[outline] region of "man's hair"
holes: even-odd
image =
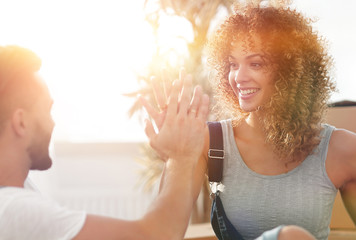
[[[238,99],[229,84],[228,77],[230,69],[228,57],[231,53],[233,42],[242,42],[247,50],[253,49],[256,36],[263,43],[261,48],[265,55],[275,76],[274,83],[275,92],[268,103],[263,106],[267,113],[261,121],[266,134],[266,142],[270,144],[281,158],[294,160],[302,155],[310,154],[320,141],[319,135],[330,95],[335,89],[329,70],[332,66],[332,58],[327,54],[325,41],[312,29],[310,19],[306,18],[299,13],[287,7],[263,7],[248,5],[242,7],[237,7],[235,11],[220,27],[213,35],[208,44],[208,63],[217,70],[216,80],[214,88],[217,93],[218,111],[218,116],[225,117],[231,117],[235,119],[234,123],[237,124],[248,115],[240,107]]]
[[[30,99],[26,99],[25,96],[33,89],[30,89],[33,79],[34,73],[38,72],[41,66],[41,60],[37,55],[28,49],[17,46],[0,46],[0,133],[2,129],[4,121],[7,119],[15,107],[25,107],[31,104]]]

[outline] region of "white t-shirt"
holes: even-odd
[[[77,235],[83,226],[86,218],[86,213],[81,211],[73,211],[66,208],[62,207],[55,202],[43,196],[38,192],[28,189],[13,187],[0,187],[0,239],[5,240],[24,240],[66,240],[71,239]]]

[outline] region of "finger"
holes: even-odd
[[[166,118],[168,121],[170,120],[177,115],[178,106],[178,102],[179,94],[181,90],[180,84],[180,80],[175,80],[173,84],[173,85],[170,96],[169,95],[167,110]]]
[[[181,81],[185,78],[186,74],[186,72],[184,68],[185,67],[181,67],[179,73],[179,78]]]
[[[170,94],[171,89],[172,85],[172,81],[170,81],[169,75],[166,69],[165,68],[161,70],[161,78],[163,82],[164,91],[166,99],[167,99]]]
[[[145,122],[145,133],[148,138],[149,138],[150,142],[153,140],[156,135],[156,133],[152,124],[150,120],[146,119]]]
[[[200,86],[196,86],[194,89],[194,91],[191,103],[190,102],[189,112],[190,116],[194,116],[195,117],[199,107],[203,93],[202,88]]]
[[[143,106],[151,118],[153,118],[153,119],[156,123],[159,117],[159,113],[146,101],[146,99],[141,96],[139,96],[139,100],[140,102]]]
[[[151,77],[151,81],[154,91],[154,95],[159,109],[162,110],[166,107],[166,97],[163,89],[160,83],[157,79],[156,77]]]
[[[180,86],[179,85],[180,89],[183,89],[183,87],[186,77],[186,72],[184,68],[182,66],[179,72],[179,78],[180,82],[179,80]],[[181,91],[179,98],[180,100],[181,94],[182,92]]]
[[[199,105],[197,116],[197,118],[198,118],[205,121],[207,119],[209,111],[209,96],[206,94],[205,93],[202,97],[201,101]]]
[[[183,88],[181,92],[181,95],[179,105],[179,113],[186,115],[188,111],[189,106],[191,97],[192,80],[190,75],[189,75],[184,79],[184,83]]]

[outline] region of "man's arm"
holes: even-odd
[[[150,141],[150,145],[155,149],[159,147],[162,151],[162,154],[167,157],[164,179],[164,183],[157,198],[152,204],[149,210],[142,219],[135,221],[124,221],[111,218],[88,215],[85,223],[82,229],[75,239],[176,239],[182,239],[188,224],[194,200],[192,192],[193,184],[193,175],[204,144],[204,134],[206,130],[206,126],[205,122],[208,114],[208,97],[202,94],[201,90],[195,92],[193,99],[194,104],[190,104],[191,81],[185,81],[183,91],[179,82],[173,85],[168,101],[166,114],[162,125],[158,133],[155,132],[152,123],[148,121],[145,131]]]
[[[186,228],[189,221],[190,214],[193,204],[193,198],[191,194],[192,178],[192,167],[188,165],[184,166],[179,165],[180,163],[170,158],[166,164],[165,184],[158,196],[152,204],[148,211],[142,219],[135,221],[127,221],[92,215],[88,215],[84,226],[81,231],[75,239],[159,239],[179,239],[183,239]]]

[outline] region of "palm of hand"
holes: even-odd
[[[159,112],[151,106],[143,99],[140,100],[144,106],[156,125],[158,132],[155,131],[152,122],[147,119],[145,132],[149,139],[151,147],[165,160],[169,158],[183,159],[187,159],[191,158],[196,159],[200,156],[204,142],[204,134],[206,126],[205,121],[208,114],[208,107],[209,99],[207,95],[203,95],[201,87],[196,87],[194,91],[193,97],[190,96],[192,87],[191,79],[187,79],[183,85],[180,80],[174,83],[171,90],[168,98],[164,97],[161,91],[159,91],[157,85],[154,84],[154,89],[156,96],[157,104],[161,110]]]

